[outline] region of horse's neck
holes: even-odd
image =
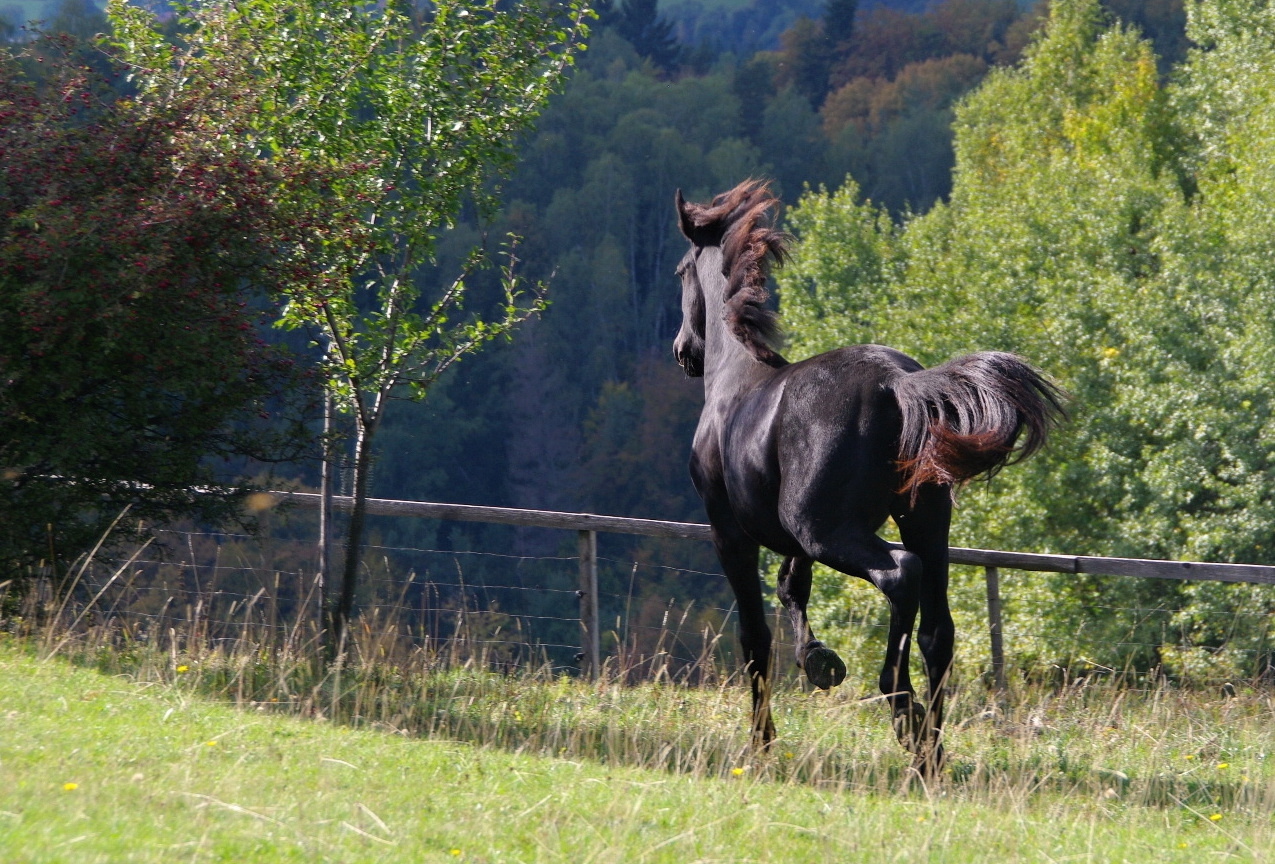
[[[736,338],[722,318],[720,304],[716,304],[716,310],[708,313],[706,325],[704,386],[706,398],[720,403],[742,395],[755,389],[775,374],[775,368],[759,362]]]
[[[724,318],[724,293],[728,286],[722,274],[721,247],[711,246],[704,248],[698,261],[700,278],[706,310],[705,321],[705,395],[720,404],[739,394],[746,393],[774,375],[774,368],[758,361],[730,330]]]

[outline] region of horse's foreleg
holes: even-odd
[[[758,568],[759,547],[750,541],[736,537],[730,537],[715,529],[714,540],[720,562],[736,597],[739,619],[739,636],[752,694],[752,734],[755,745],[766,747],[775,738],[775,730],[771,716],[769,668],[772,637],[767,621]]]
[[[777,594],[789,614],[793,628],[797,663],[805,672],[811,684],[820,689],[829,689],[842,683],[846,675],[846,665],[835,652],[816,639],[809,625],[807,614],[812,578],[812,560],[804,557],[787,557],[783,563],[778,577]]]

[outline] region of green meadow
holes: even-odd
[[[1016,694],[1000,706],[979,685],[957,690],[948,727],[949,767],[943,778],[927,785],[911,774],[878,702],[852,689],[810,695],[792,682],[775,695],[781,737],[771,753],[756,754],[747,747],[743,688],[736,682],[696,687],[670,682],[632,686],[531,674],[504,676],[471,670],[346,670],[343,682],[325,678],[295,701],[246,692],[212,657],[123,665],[98,653],[95,667],[47,656],[47,645],[0,638],[0,860],[7,862],[464,862],[1265,861],[1275,851],[1275,736],[1269,695],[1241,690],[1234,697],[1161,689],[1141,691],[1088,682]],[[288,683],[262,692],[287,693]]]

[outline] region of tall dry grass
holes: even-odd
[[[990,691],[979,675],[954,683],[945,732],[950,761],[943,778],[923,783],[892,736],[885,706],[865,682],[848,682],[834,692],[813,692],[791,668],[775,683],[774,706],[780,738],[764,753],[749,746],[746,687],[738,671],[721,666],[719,644],[733,635],[707,631],[699,634],[701,649],[693,663],[674,662],[661,642],[653,652],[622,651],[607,659],[597,680],[587,681],[555,669],[545,660],[512,666],[507,651],[494,649],[483,626],[469,627],[462,607],[451,639],[426,640],[398,613],[373,609],[356,621],[340,663],[326,665],[313,618],[285,619],[260,607],[273,601],[263,591],[229,607],[240,623],[231,639],[201,601],[164,627],[137,628],[110,606],[110,586],[128,582],[130,560],[101,572],[92,591],[82,590],[90,560],[58,583],[37,580],[35,590],[0,597],[7,629],[45,657],[60,656],[107,673],[172,687],[251,711],[290,713],[325,722],[374,728],[398,736],[451,739],[524,753],[652,769],[700,778],[736,778],[884,795],[923,793],[1014,809],[1046,796],[1110,807],[1153,807],[1210,818],[1239,813],[1255,817],[1275,810],[1275,694],[1259,682],[1203,692],[1133,675],[1095,675],[1046,683],[1017,681],[1006,694]],[[686,640],[675,621],[666,638]]]

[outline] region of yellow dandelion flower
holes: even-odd
[[[745,773],[745,769],[742,767],[733,768],[731,772],[733,776],[737,777],[741,776]]]
[[[217,745],[217,741],[215,740],[210,740],[206,742],[205,741],[206,746],[212,747]]]
[[[452,848],[450,851],[451,856],[459,857],[462,853],[460,849],[456,848]]]
[[[794,753],[790,751],[785,751],[783,755],[785,759],[789,759],[790,760],[794,758]]]
[[[62,788],[66,791],[73,791],[78,789],[78,783],[72,782],[65,782]]]
[[[1226,769],[1230,767],[1229,763],[1226,762],[1222,762],[1217,765],[1217,769]]]
[[[1220,821],[1224,816],[1220,813],[1213,813],[1208,817],[1210,821],[1216,822]]]
[[[1192,760],[1196,757],[1195,756],[1194,754],[1185,754],[1184,759],[1188,760]]]
[[[1189,846],[1189,844],[1185,842],[1180,842],[1177,846],[1178,849],[1187,849]]]
[[[189,671],[189,666],[184,664],[177,666],[175,671],[180,674],[185,673]]]

